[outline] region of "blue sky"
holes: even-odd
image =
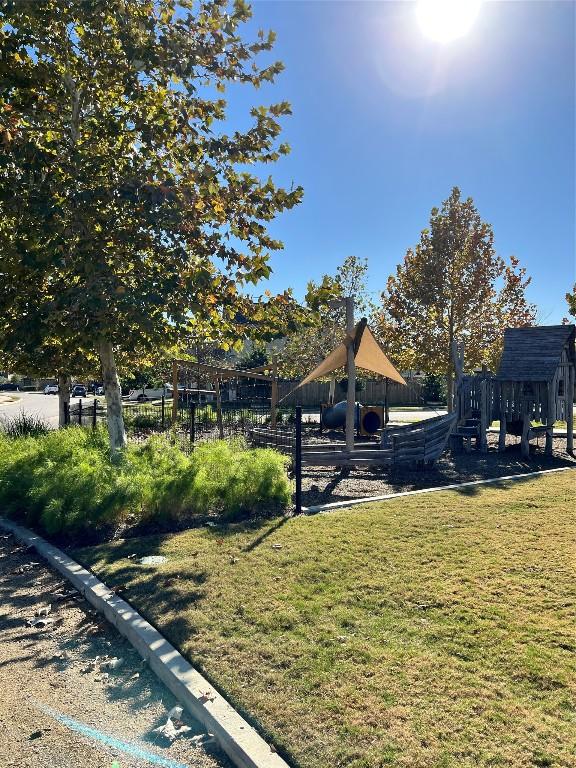
[[[485,2],[470,34],[445,45],[425,39],[417,23],[412,2],[360,2],[256,0],[250,29],[273,28],[279,36],[273,54],[287,67],[274,86],[255,92],[247,88],[231,94],[230,119],[239,127],[247,124],[247,106],[288,99],[295,113],[286,121],[283,136],[292,146],[292,153],[270,169],[276,182],[301,184],[305,191],[303,204],[277,218],[270,231],[285,242],[285,250],[273,255],[273,279],[259,287],[277,291],[290,286],[302,297],[307,281],[332,272],[350,254],[369,258],[371,288],[378,294],[409,246],[416,243],[433,207],[446,198],[455,184],[474,199],[482,217],[494,226],[496,250],[504,257],[515,253],[534,278],[527,295],[539,306],[539,323],[558,323],[566,313],[565,292],[575,280],[575,4],[569,1]]]

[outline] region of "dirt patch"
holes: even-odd
[[[306,506],[343,501],[350,499],[408,491],[476,480],[500,477],[565,466],[576,466],[576,461],[566,453],[566,438],[553,439],[553,456],[546,456],[543,451],[544,437],[540,441],[540,446],[532,445],[530,459],[525,459],[521,456],[518,438],[508,437],[506,451],[502,453],[497,451],[498,435],[488,434],[489,451],[485,454],[473,449],[470,453],[454,455],[447,450],[431,469],[418,470],[406,467],[337,469],[333,467],[304,467],[302,485],[303,489],[302,504]]]
[[[0,729],[0,764],[5,768],[111,768],[141,768],[154,765],[166,768],[231,768],[199,723],[183,715],[184,722],[191,729],[171,743],[154,729],[165,723],[170,709],[178,703],[148,668],[134,649],[57,574],[49,569],[34,552],[19,545],[12,536],[0,532]]]

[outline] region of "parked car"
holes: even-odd
[[[19,387],[16,383],[8,381],[2,384],[0,384],[0,391],[20,391]]]
[[[86,397],[87,395],[87,390],[86,386],[81,384],[78,384],[73,387],[72,392],[72,396],[75,397]]]
[[[129,401],[144,402],[150,400],[159,399],[162,397],[167,395],[166,387],[158,388],[152,388],[145,387],[138,389],[131,389],[126,399]]]
[[[104,394],[104,387],[102,386],[97,386],[95,390],[95,395],[99,396],[103,396]]]
[[[58,384],[47,384],[44,389],[44,393],[45,395],[50,394],[58,394],[59,390],[59,388]]]

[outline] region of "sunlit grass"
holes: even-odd
[[[576,764],[576,583],[575,574],[576,508],[572,470],[521,482],[413,497],[311,517],[188,531],[175,535],[120,542],[76,553],[111,584],[125,584],[125,595],[146,615],[243,710],[248,711],[289,760],[302,768],[379,768],[386,765],[419,768],[474,766],[551,766],[567,768]],[[127,554],[165,554],[168,563],[156,568],[137,565]]]

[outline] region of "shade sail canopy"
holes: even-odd
[[[376,373],[406,386],[406,381],[390,361],[379,345],[368,327],[366,327],[362,335],[359,347],[355,357],[355,362],[357,367]]]
[[[355,352],[355,362],[357,367],[376,373],[401,384],[407,383],[390,361],[377,342],[364,320],[356,324],[352,337],[348,333],[342,343],[331,353],[306,377],[299,383],[297,388],[314,380],[327,375],[345,366],[347,357],[347,349],[350,344],[354,344]]]

